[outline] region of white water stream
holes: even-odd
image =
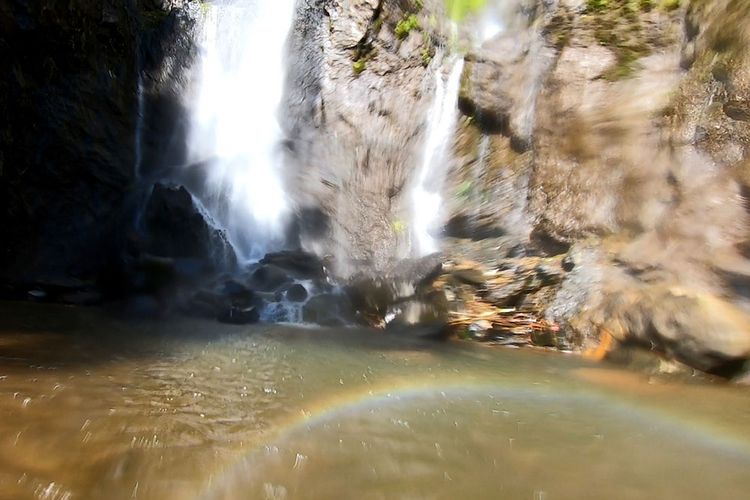
[[[451,139],[454,132],[458,113],[457,104],[464,61],[463,57],[459,56],[442,65],[435,74],[435,95],[428,117],[428,128],[420,167],[418,171],[417,181],[412,193],[412,224],[413,252],[419,255],[426,255],[438,251],[438,244],[434,234],[439,228],[441,220],[442,189],[449,157]],[[443,68],[448,68],[447,75]]]
[[[439,250],[439,243],[437,237],[444,219],[442,192],[450,164],[452,141],[459,115],[457,107],[465,56],[459,51],[451,56],[445,57],[441,65],[436,68],[434,97],[428,116],[426,137],[422,151],[421,161],[412,193],[412,253],[421,256],[428,255]],[[505,10],[510,9],[511,2],[494,1],[489,3],[473,20],[472,34],[466,42],[477,48],[505,30],[505,24],[502,20]],[[451,24],[453,45],[458,47],[459,26]]]
[[[295,0],[218,0],[205,4],[197,101],[193,112],[190,139],[190,163],[204,162],[208,179],[204,192],[199,194],[204,205],[225,229],[240,258],[246,260],[255,259],[281,244],[288,205],[280,174],[281,161],[280,144],[282,134],[277,115],[282,96],[285,78],[285,48],[294,13]]]

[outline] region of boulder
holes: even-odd
[[[402,317],[406,310],[413,311],[408,314],[410,318],[414,317],[414,308],[400,306],[410,301],[416,304],[423,304],[431,302],[423,300],[422,295],[430,293],[429,286],[439,277],[443,270],[443,258],[439,253],[421,258],[401,260],[391,265],[388,270],[381,274],[361,273],[351,278],[347,283],[344,289],[360,319],[367,324],[380,326],[391,321],[386,319],[389,316]],[[410,320],[406,323],[415,323]],[[421,312],[416,315],[421,317]]]
[[[229,307],[222,295],[208,290],[200,290],[188,300],[184,308],[185,313],[206,318],[216,318],[220,316],[221,312]]]
[[[725,300],[712,295],[683,289],[673,288],[652,290],[647,296],[647,306],[651,311],[652,340],[663,348],[668,355],[704,371],[730,375],[733,370],[743,365],[746,360],[750,358],[750,320],[745,312]]]
[[[219,322],[227,324],[240,325],[244,325],[256,323],[260,320],[260,315],[258,311],[255,307],[244,308],[230,307],[222,312],[217,318]]]
[[[279,291],[286,286],[291,284],[293,280],[285,270],[273,264],[264,264],[256,269],[251,276],[249,283],[250,288],[257,291],[264,292],[275,292]]]
[[[236,266],[236,257],[224,231],[212,226],[201,211],[186,187],[156,183],[144,211],[145,246],[148,253],[158,256],[180,259],[196,259],[204,262],[214,269],[226,269]]]
[[[308,292],[304,286],[300,284],[294,284],[286,290],[285,295],[286,299],[291,302],[304,302],[309,296]]]
[[[339,326],[344,325],[353,321],[353,315],[351,305],[346,296],[330,294],[322,294],[313,297],[304,305],[302,318],[304,322],[327,326]]]
[[[272,265],[284,270],[291,276],[297,279],[303,280],[308,279],[324,279],[327,275],[322,261],[315,255],[302,251],[296,251],[282,251],[268,254],[259,262],[264,265]]]

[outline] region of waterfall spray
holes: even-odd
[[[285,75],[285,47],[294,12],[294,0],[223,0],[209,3],[204,20],[197,102],[193,112],[190,151],[191,162],[203,162],[207,167],[205,189],[199,196],[216,221],[225,228],[238,255],[245,260],[255,259],[282,242],[288,204],[280,173],[281,160],[280,147],[282,133],[277,117],[277,111],[282,98]]]

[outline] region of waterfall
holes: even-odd
[[[190,164],[203,163],[206,169],[206,183],[204,191],[198,195],[215,220],[226,229],[230,240],[241,259],[256,259],[272,248],[282,244],[288,204],[280,175],[282,133],[277,117],[285,80],[285,48],[294,13],[295,0],[217,0],[210,3],[205,2],[197,96],[193,110],[189,149]]]
[[[452,141],[458,117],[458,100],[465,57],[459,52],[454,55],[443,59],[442,65],[436,66],[434,98],[427,118],[427,132],[422,151],[421,161],[412,192],[412,253],[421,256],[436,252],[439,248],[435,234],[441,229],[443,214],[441,210],[443,202],[441,193],[449,167]],[[460,26],[451,23],[451,38],[454,49],[462,44],[457,40],[463,36],[470,47],[477,49],[489,40],[503,32],[506,28],[503,18],[507,16],[506,12],[517,4],[514,2],[493,1],[482,7],[471,19],[470,24],[465,22],[463,27],[469,31],[462,36]],[[490,138],[482,140],[480,156],[486,156]],[[482,174],[481,170],[474,173],[477,178]]]
[[[439,229],[441,220],[442,189],[448,163],[451,142],[458,115],[457,105],[464,60],[461,55],[447,60],[442,66],[438,67],[435,73],[435,94],[428,116],[427,132],[422,154],[421,164],[418,170],[416,183],[412,193],[412,251],[419,255],[426,255],[438,251],[438,244],[433,234]]]

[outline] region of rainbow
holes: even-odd
[[[298,413],[285,419],[277,420],[274,430],[264,435],[263,442],[244,450],[238,460],[217,475],[221,477],[233,474],[238,467],[257,456],[269,445],[283,440],[301,430],[310,430],[341,415],[362,412],[395,404],[423,399],[461,397],[489,397],[517,400],[521,399],[552,403],[562,401],[572,402],[588,408],[594,405],[619,418],[640,423],[659,424],[664,430],[683,440],[687,436],[698,445],[727,452],[740,459],[750,461],[750,441],[735,434],[718,429],[704,422],[694,422],[681,415],[672,415],[662,410],[646,407],[640,407],[593,387],[582,389],[562,388],[558,385],[531,385],[510,381],[502,385],[477,381],[468,382],[446,377],[432,377],[406,380],[402,378],[386,380],[375,384],[354,387],[314,401]],[[212,497],[207,490],[200,498]]]

